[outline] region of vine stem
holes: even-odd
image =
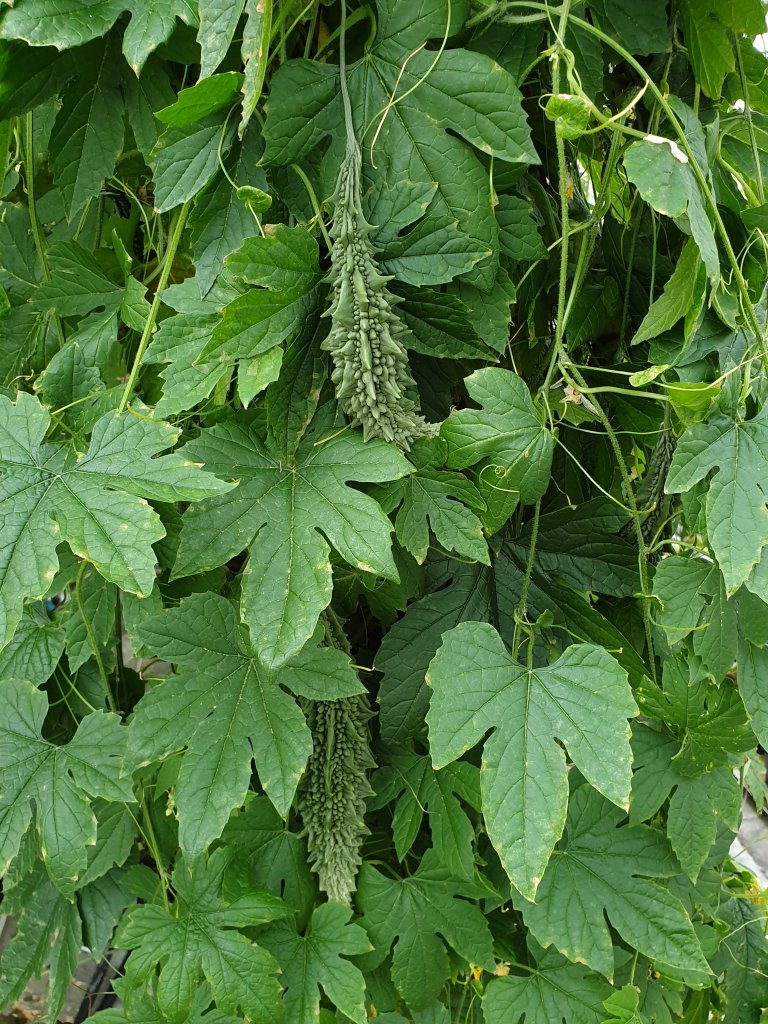
[[[34,178],[33,112],[29,111],[24,117],[23,136],[23,147],[26,187],[31,230],[44,281],[48,282],[51,277],[43,235],[37,213]],[[65,341],[62,326],[58,315],[55,311],[51,313],[60,349],[64,346]]]
[[[143,358],[155,328],[155,324],[161,302],[161,297],[168,283],[173,263],[191,206],[191,200],[187,200],[180,208],[170,233],[160,276],[129,376],[117,411],[118,415],[124,412],[136,383]]]
[[[566,191],[566,166],[564,142],[560,134],[556,132],[556,142],[558,163],[559,189],[561,204],[561,252],[558,294],[557,317],[555,332],[555,351],[558,355],[562,351],[567,298],[567,284],[569,233],[568,199]],[[513,638],[513,657],[517,659],[520,643],[520,628],[525,618],[527,605],[527,600],[536,548],[541,505],[541,498],[536,503],[525,575],[516,614]],[[557,96],[559,92],[560,80],[560,54],[556,48],[551,55],[553,91]],[[570,0],[566,0],[561,9],[561,15],[557,34],[560,41],[564,39],[570,8]],[[530,664],[532,656],[533,638],[529,639],[528,659]]]
[[[565,350],[563,342],[567,309],[567,283],[569,228],[568,198],[566,189],[567,173],[564,138],[556,131],[556,144],[561,212],[561,234],[562,240],[554,359],[552,365],[557,364],[567,381],[570,372],[576,386],[583,389],[588,387],[581,373],[572,366]],[[596,398],[593,406],[607,435],[619,467],[625,499],[632,516],[638,547],[638,570],[642,595],[643,619],[651,678],[656,682],[656,673],[652,634],[646,548],[639,515],[631,482],[618,439],[605,412]],[[565,0],[560,9],[560,20],[557,34],[560,45],[564,46],[565,31],[570,13],[570,0]],[[553,94],[558,95],[560,91],[560,54],[556,48],[552,55],[552,76]],[[535,535],[532,539],[532,549],[535,549]],[[581,19],[574,18],[574,22],[581,23]]]
[[[656,99],[676,134],[681,148],[687,157],[697,183],[702,192],[711,211],[716,228],[732,270],[743,306],[744,313],[760,350],[764,369],[768,373],[768,343],[762,332],[747,286],[714,196],[708,185],[705,175],[698,162],[681,124],[663,93],[640,63],[617,41],[586,20],[573,16],[573,24],[599,39],[623,58],[647,84],[650,91]],[[515,0],[511,6],[520,6],[549,12],[550,8],[533,0]],[[570,0],[566,1],[560,11],[570,7]]]
[[[541,505],[541,499],[538,499],[535,506],[531,537],[524,579],[519,602],[516,612],[516,618],[514,627],[512,652],[513,658],[517,660],[520,644],[520,628],[525,618],[527,605],[527,601],[533,569],[533,565],[538,535]],[[532,651],[533,641],[532,636],[529,641],[529,656]]]
[[[621,475],[623,492],[632,517],[638,550],[638,570],[640,581],[644,628],[648,655],[648,662],[653,682],[657,680],[652,633],[652,626],[650,602],[650,588],[647,561],[647,551],[638,509],[631,481],[617,435],[599,401],[596,397],[591,401],[611,445]],[[587,388],[586,382],[579,371],[570,365],[569,370],[578,388]],[[566,367],[561,367],[563,374],[567,376]]]
[[[82,594],[82,583],[86,568],[90,564],[87,560],[83,559],[78,570],[75,585],[75,598],[96,663],[101,684],[109,710],[114,713],[118,712],[101,656],[98,641],[95,635],[92,624],[86,612]]]

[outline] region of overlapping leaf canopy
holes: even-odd
[[[765,235],[768,230],[768,58],[753,42],[766,28],[762,0],[584,0],[565,4],[423,0],[17,0],[0,8],[0,882],[16,935],[0,952],[0,1005],[14,1005],[34,974],[48,977],[48,1018],[59,1019],[86,955],[124,965],[100,1024],[342,1024],[758,1024],[768,1009],[766,919],[754,880],[729,854],[746,792],[759,810],[767,800],[758,744],[768,746],[768,465]],[[348,388],[365,391],[372,413],[409,417],[409,448],[371,438],[344,418]],[[326,897],[353,889],[348,907]],[[345,338],[329,346],[334,316]]]

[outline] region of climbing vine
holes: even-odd
[[[6,927],[0,958],[0,1006],[14,1007],[33,976],[47,979],[47,1021],[59,1020],[88,961],[91,983],[80,1013],[104,1024],[273,1024],[557,1024],[759,1024],[768,1006],[765,895],[736,853],[743,801],[762,811],[768,796],[761,747],[768,747],[768,202],[768,70],[763,3],[704,0],[323,0],[16,1],[0,12],[0,859]]]

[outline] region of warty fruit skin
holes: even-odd
[[[317,874],[320,888],[332,899],[348,905],[356,886],[356,877],[361,861],[361,845],[368,830],[364,821],[366,799],[372,792],[368,780],[368,771],[376,766],[369,751],[367,722],[371,715],[365,696],[354,696],[331,701],[309,701],[305,710],[313,741],[313,748],[299,794],[299,810],[307,837],[310,865]]]
[[[436,429],[418,414],[414,382],[410,374],[404,339],[408,331],[394,308],[398,300],[387,288],[388,279],[378,271],[374,259],[374,249],[369,237],[372,229],[363,216],[361,206],[361,154],[357,142],[348,145],[334,195],[335,211],[331,234],[333,245],[328,279],[332,286],[332,300],[328,312],[333,325],[322,346],[332,354],[334,367],[332,375],[338,399],[354,426],[361,426],[365,440],[376,437],[395,442],[406,450],[417,436],[434,434]]]

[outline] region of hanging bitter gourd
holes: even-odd
[[[635,498],[638,511],[642,514],[641,530],[645,543],[649,544],[654,541],[658,529],[666,519],[669,513],[670,498],[664,494],[664,486],[669,468],[676,446],[675,437],[666,420],[648,463],[645,473],[637,490]],[[631,523],[624,530],[626,536],[633,536]]]
[[[370,714],[365,696],[355,696],[329,701],[308,701],[305,712],[313,739],[313,748],[299,793],[299,810],[307,836],[310,865],[317,875],[320,887],[331,899],[347,904],[356,887],[356,876],[361,860],[361,845],[368,830],[364,821],[366,797],[372,793],[368,780],[368,771],[375,766],[369,750],[367,724]]]
[[[407,448],[416,437],[435,432],[418,413],[414,398],[415,386],[409,370],[407,353],[402,341],[407,329],[394,309],[397,299],[387,288],[386,279],[377,269],[369,236],[371,227],[364,218],[361,207],[361,156],[359,146],[352,139],[341,167],[335,194],[335,212],[331,235],[334,240],[329,278],[332,285],[331,330],[323,345],[332,355],[334,366],[332,375],[338,398],[353,424],[362,427],[365,439],[380,437]]]
[[[342,30],[340,78],[344,106],[347,144],[334,195],[335,208],[331,234],[333,241],[329,279],[332,286],[332,300],[328,313],[333,324],[323,347],[331,353],[334,365],[332,376],[338,399],[353,424],[362,427],[365,439],[380,437],[407,448],[416,437],[437,432],[418,414],[415,384],[410,374],[407,353],[403,342],[407,329],[395,310],[398,299],[387,288],[387,279],[377,268],[370,236],[372,228],[363,215],[361,200],[362,157],[356,138],[346,81],[344,34]]]

